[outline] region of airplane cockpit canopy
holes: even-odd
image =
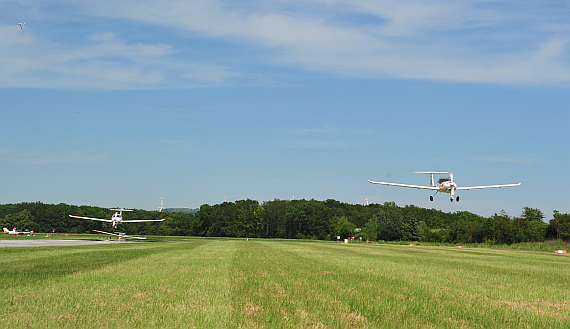
[[[441,184],[448,181],[451,181],[451,178],[449,177],[442,177],[438,179],[437,184]]]

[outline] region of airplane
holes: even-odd
[[[456,183],[453,180],[454,177],[452,172],[415,172],[413,173],[426,174],[430,174],[430,186],[423,186],[403,184],[392,183],[382,182],[378,182],[369,180],[367,181],[373,184],[378,184],[390,186],[396,186],[412,188],[434,190],[436,191],[434,195],[429,197],[432,202],[434,197],[438,192],[446,193],[450,193],[451,195],[450,201],[453,202],[454,198],[459,203],[459,196],[456,196],[455,192],[459,190],[483,189],[490,188],[496,188],[518,186],[522,183],[512,184],[496,185],[482,186],[462,187],[458,187]],[[434,174],[450,174],[450,177],[442,177],[438,179],[437,184],[434,183]]]
[[[105,234],[113,235],[118,236],[119,240],[128,238],[131,239],[135,239],[146,240],[146,238],[142,237],[128,236],[124,233],[119,233],[121,232],[116,233],[112,233],[96,230],[91,230],[94,232]]]
[[[21,28],[22,31],[23,29],[23,25],[25,25],[25,23],[21,23],[20,18],[19,19],[19,23],[18,24]]]
[[[33,231],[19,231],[15,229],[17,228],[13,228],[13,230],[11,231],[6,228],[3,228],[4,234],[15,235],[23,234],[24,235],[28,235],[33,234]]]
[[[115,214],[113,214],[111,219],[105,219],[95,218],[85,217],[79,216],[69,215],[69,217],[83,219],[95,220],[98,221],[111,222],[113,228],[117,228],[117,225],[122,223],[145,222],[152,222],[163,221],[166,219],[136,220],[123,220],[122,217],[122,212],[125,211],[132,211],[134,210],[124,209],[120,208],[122,209],[108,209],[116,211]]]

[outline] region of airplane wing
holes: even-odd
[[[466,190],[477,189],[496,188],[507,187],[518,186],[522,184],[520,183],[516,183],[518,184],[509,184],[499,185],[481,186],[463,187],[457,187],[456,190]]]
[[[369,180],[367,181],[373,184],[378,184],[390,186],[395,186],[412,188],[423,189],[434,190],[438,190],[438,187],[426,186],[411,185],[405,184],[392,183],[382,182],[377,182]]]
[[[96,230],[92,230],[95,232],[106,234],[117,236],[125,238],[135,239],[146,240],[146,238],[142,237],[129,236],[122,234],[118,234],[107,232]]]
[[[70,217],[82,219],[86,219],[100,221],[108,222],[112,222],[112,220],[104,219],[95,218],[85,217],[70,215],[68,216]]]
[[[122,223],[126,223],[139,222],[152,222],[159,221],[163,221],[166,219],[151,219],[149,220],[123,220]]]

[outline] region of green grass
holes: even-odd
[[[176,241],[70,247],[0,248],[0,322],[2,327],[92,327],[275,328],[570,328],[570,260],[566,255],[533,251],[418,246],[357,244],[346,245],[328,242],[306,242],[286,240],[205,239],[195,238]]]
[[[27,235],[17,235],[1,234],[0,232],[0,240],[43,240],[48,239],[55,240],[71,239],[75,240],[80,239],[96,239],[98,235],[88,234],[75,234],[67,233],[63,234],[57,233],[35,233],[35,236]]]

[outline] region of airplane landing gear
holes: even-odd
[[[454,199],[452,198],[454,197],[450,198],[450,202],[453,202]]]
[[[430,196],[430,201],[433,201],[434,200],[434,196],[439,192],[437,190],[433,196]]]
[[[458,201],[459,203],[459,199],[460,199],[458,195],[456,198],[457,203]]]

